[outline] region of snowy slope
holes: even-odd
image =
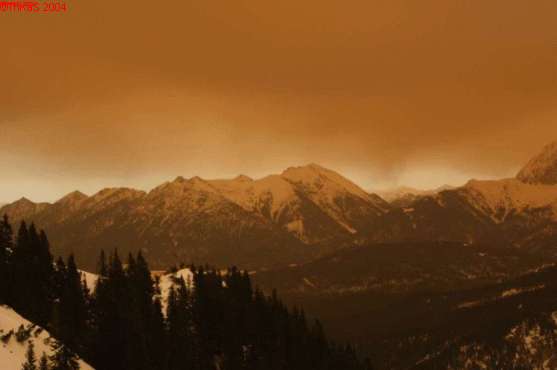
[[[285,170],[281,176],[296,184],[303,185],[310,193],[320,193],[321,197],[331,198],[341,192],[348,193],[361,197],[363,199],[369,199],[369,194],[352,182],[337,173],[316,164],[310,164],[306,166],[292,167]]]
[[[271,218],[275,219],[282,209],[289,203],[296,199],[296,195],[294,186],[279,175],[270,175],[261,179],[253,180],[244,176],[240,176],[231,180],[211,180],[210,182],[223,196],[236,203],[248,210],[260,210],[264,205],[268,204]]]
[[[82,280],[85,280],[88,288],[91,292],[95,289],[98,278],[98,275],[96,274],[81,270],[80,271],[82,278]]]
[[[470,203],[477,208],[483,210],[488,214],[496,221],[501,221],[511,212],[519,213],[527,209],[547,207],[551,207],[557,211],[557,185],[530,184],[524,183],[516,179],[505,179],[503,180],[497,180],[485,181],[471,180],[463,188],[468,194]]]
[[[174,273],[166,274],[160,277],[159,287],[161,292],[161,303],[163,314],[166,314],[168,300],[168,296],[170,289],[174,283],[178,279],[183,278],[187,286],[191,286],[193,278],[193,274],[190,269],[187,268],[178,270]]]
[[[230,179],[207,180],[196,177],[190,179],[178,178],[172,182],[166,183],[156,188],[147,195],[151,199],[164,199],[163,206],[170,208],[177,204],[187,204],[188,209],[212,209],[226,200],[241,207],[246,211],[258,214],[273,224],[277,224],[306,242],[312,238],[307,235],[309,229],[308,222],[316,222],[317,218],[309,215],[310,210],[321,212],[328,222],[336,223],[338,227],[352,233],[356,231],[356,227],[351,220],[347,210],[343,208],[343,204],[348,203],[355,208],[364,209],[367,214],[380,215],[388,206],[381,198],[368,193],[347,179],[335,172],[314,164],[305,166],[288,168],[279,175],[271,175],[255,180],[243,175]]]
[[[34,325],[22,317],[13,310],[5,306],[0,306],[0,335],[3,336],[13,330],[14,333],[17,332],[19,327],[30,328],[31,335],[29,339],[33,341],[35,348],[35,353],[38,360],[44,351],[47,355],[53,354],[50,347],[51,339],[50,334],[46,331]],[[0,369],[5,370],[15,370],[20,369],[25,360],[25,356],[27,348],[27,340],[20,344],[16,339],[15,335],[11,335],[9,339],[5,342],[0,340]],[[79,359],[80,369],[84,370],[93,369],[92,367]]]
[[[370,218],[382,215],[389,207],[387,203],[377,195],[368,193],[349,180],[335,172],[315,164],[299,167],[290,167],[280,175],[293,184],[299,193],[300,192],[323,212],[349,233],[357,233],[363,218]]]

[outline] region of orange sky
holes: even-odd
[[[76,188],[91,193],[105,186],[127,185],[145,189],[177,176],[227,177],[242,173],[256,177],[313,161],[336,170],[368,189],[402,184],[424,188],[448,183],[457,185],[472,177],[482,178],[510,176],[547,142],[557,139],[557,2],[553,0],[462,1],[458,0],[318,1],[192,0],[144,1],[68,0],[69,13],[40,15],[0,13],[1,50],[0,97],[0,201],[11,201],[24,195],[35,200],[52,200]]]

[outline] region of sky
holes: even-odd
[[[128,186],[147,190],[179,175],[186,177],[227,178],[241,173],[257,178],[286,168],[313,162],[338,171],[366,189],[411,186],[424,189],[446,184],[459,185],[470,179],[512,177],[527,160],[557,135],[557,2],[553,0],[520,1],[516,0],[347,0],[264,1],[248,0],[86,1],[66,0],[68,12],[56,14],[0,13],[0,68],[0,202],[26,197],[36,201],[53,201],[76,188],[89,194],[110,186]]]

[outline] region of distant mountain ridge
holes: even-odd
[[[353,183],[335,172],[314,164],[289,168],[279,175],[270,175],[256,181],[244,175],[228,180],[207,180],[196,177],[188,179],[179,177],[147,192],[126,188],[106,188],[89,197],[76,191],[53,203],[34,203],[24,198],[1,208],[0,212],[8,214],[13,221],[25,220],[35,222],[45,228],[54,242],[55,251],[65,252],[72,250],[90,264],[100,248],[118,248],[124,251],[142,249],[155,264],[159,263],[164,267],[177,260],[206,262],[222,264],[234,263],[255,267],[265,267],[280,263],[300,262],[310,251],[302,245],[330,243],[348,238],[367,227],[368,220],[381,215],[389,208],[389,204],[374,194],[369,194]]]
[[[415,188],[403,186],[392,189],[383,190],[379,190],[375,192],[379,196],[389,202],[391,206],[398,207],[408,206],[418,198],[425,196],[431,196],[436,194],[442,191],[454,189],[455,187],[448,185],[444,185],[437,188],[428,190],[417,189]]]
[[[197,177],[187,179],[180,177],[162,184],[148,192],[127,188],[106,188],[91,196],[75,191],[53,203],[34,203],[24,198],[0,208],[0,213],[7,213],[14,222],[24,219],[35,222],[47,231],[52,239],[55,253],[74,252],[90,268],[100,249],[118,249],[125,253],[141,249],[157,267],[165,267],[178,261],[225,265],[236,264],[252,269],[269,268],[307,261],[318,256],[349,246],[373,242],[421,241],[471,243],[505,243],[511,246],[544,249],[557,256],[557,185],[536,180],[524,174],[549,174],[557,161],[553,156],[554,146],[547,146],[543,153],[530,161],[516,178],[489,181],[473,180],[458,188],[445,188],[386,201],[376,194],[369,193],[336,172],[315,164],[288,168],[281,173],[255,179],[242,175],[229,179],[208,180]]]

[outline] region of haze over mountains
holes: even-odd
[[[13,221],[25,220],[36,223],[46,230],[53,242],[55,253],[74,252],[86,265],[91,266],[100,249],[117,248],[125,253],[141,249],[156,266],[164,267],[178,261],[223,264],[237,264],[250,268],[265,268],[303,262],[315,257],[347,246],[373,242],[426,241],[453,241],[470,243],[492,241],[504,242],[516,246],[536,246],[539,250],[548,247],[557,238],[557,180],[555,173],[557,166],[557,144],[552,144],[531,160],[515,179],[492,180],[488,181],[472,180],[462,187],[429,193],[390,199],[390,203],[375,194],[369,193],[338,173],[315,164],[289,168],[278,175],[271,175],[256,180],[241,175],[233,179],[221,180],[207,180],[196,177],[186,179],[179,177],[147,192],[126,188],[106,188],[91,196],[76,191],[53,203],[35,203],[23,198],[1,208],[0,212],[8,214]]]

